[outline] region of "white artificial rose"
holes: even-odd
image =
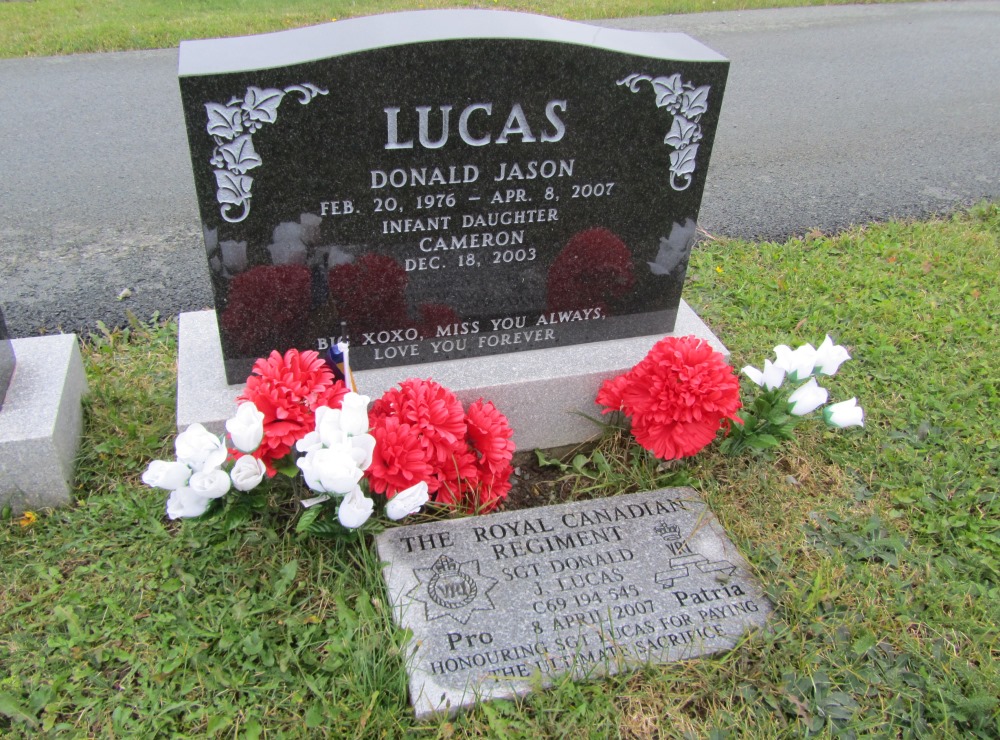
[[[207,509],[210,502],[209,498],[195,493],[192,489],[185,487],[171,492],[166,505],[166,512],[169,519],[188,518],[201,516]]]
[[[841,364],[850,358],[848,351],[842,346],[833,344],[831,337],[827,335],[824,341],[817,350],[816,357],[816,364],[817,372],[823,374],[832,376],[837,372]]]
[[[804,384],[791,394],[789,398],[789,402],[791,406],[790,413],[797,416],[803,416],[813,411],[827,401],[828,397],[828,391],[819,386],[815,378],[810,378],[808,382]]]
[[[358,467],[348,447],[340,446],[333,448],[321,448],[310,452],[295,462],[303,472],[306,483],[309,488],[320,493],[333,493],[344,495],[354,488],[363,475],[363,471]]]
[[[296,442],[295,446],[297,450],[303,453],[307,453],[315,449],[319,449],[323,446],[321,438],[318,432],[314,431],[308,433]]]
[[[302,472],[307,487],[314,491],[322,493],[327,493],[322,487],[322,483],[320,479],[318,469],[315,464],[316,460],[315,456],[317,452],[324,448],[320,447],[310,451],[296,460],[296,464]]]
[[[210,433],[199,423],[193,423],[177,437],[175,443],[176,455],[179,461],[184,463],[197,472],[203,469],[217,468],[224,463],[228,455],[228,451],[218,436]]]
[[[147,469],[142,475],[142,480],[146,485],[172,491],[182,487],[186,486],[192,472],[185,463],[154,460],[149,465]]]
[[[427,482],[422,481],[396,494],[387,502],[386,513],[389,518],[395,521],[417,512],[429,499]]]
[[[228,431],[234,447],[245,453],[250,453],[256,450],[263,439],[264,431],[263,425],[265,416],[256,407],[252,402],[243,402],[238,407],[236,415],[232,418],[226,421],[225,427]]]
[[[249,491],[259,485],[266,473],[266,467],[262,461],[250,455],[245,455],[237,459],[230,474],[233,485],[238,491]]]
[[[194,493],[207,498],[219,498],[229,491],[231,486],[231,480],[229,475],[219,468],[212,468],[193,473],[189,482],[189,487]]]
[[[862,408],[858,406],[856,398],[852,398],[848,400],[825,407],[823,413],[824,419],[829,425],[841,428],[864,425],[864,413]]]
[[[355,486],[353,490],[344,498],[338,509],[338,519],[345,528],[355,529],[362,526],[371,516],[374,506],[374,501],[364,496],[360,488]]]
[[[349,437],[352,457],[361,470],[367,470],[371,464],[374,450],[376,445],[376,441],[372,434],[365,434]]]
[[[798,381],[804,380],[812,374],[816,360],[816,349],[808,343],[799,347],[793,351],[786,345],[780,345],[774,348],[776,359],[774,365],[785,371],[790,379]]]
[[[316,409],[315,416],[316,431],[323,446],[328,447],[338,446],[344,442],[346,438],[341,425],[341,410],[324,406]]]
[[[771,363],[770,360],[765,360],[763,372],[751,366],[742,367],[742,372],[753,382],[757,385],[765,387],[768,390],[774,390],[778,388],[782,385],[785,375],[785,369]]]
[[[369,421],[367,409],[371,399],[367,396],[349,392],[343,399],[341,407],[340,428],[348,435],[359,435],[367,433],[369,429]]]

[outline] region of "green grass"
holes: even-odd
[[[488,8],[523,11],[574,19],[585,19],[813,5],[855,4],[857,0],[637,0],[621,0],[611,3],[600,0],[437,0],[285,0],[278,2],[268,0],[61,0],[38,0],[22,2],[0,2],[0,58],[175,47],[183,39],[235,36],[268,32],[323,23],[336,19],[423,8]]]
[[[161,496],[137,480],[148,459],[169,455],[174,408],[174,326],[141,326],[91,339],[83,349],[90,384],[75,506],[42,515],[32,527],[0,520],[0,733],[11,736],[422,737],[799,737],[803,736],[996,737],[1000,730],[1000,551],[998,337],[994,326],[1000,311],[1000,206],[986,205],[942,220],[881,225],[783,243],[709,242],[694,252],[685,296],[731,347],[734,365],[758,364],[776,343],[818,342],[830,331],[855,356],[829,384],[836,399],[857,395],[867,412],[867,427],[834,433],[803,423],[797,442],[781,449],[774,459],[731,459],[709,449],[684,468],[657,465],[612,431],[558,488],[566,498],[595,497],[691,478],[756,569],[776,608],[770,631],[757,633],[729,653],[590,682],[564,682],[518,702],[487,703],[455,718],[415,722],[407,704],[402,634],[391,626],[373,548],[297,538],[288,510],[279,507],[231,530],[221,522],[167,522]]]

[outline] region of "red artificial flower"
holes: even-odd
[[[220,317],[220,323],[227,337],[235,346],[238,353],[251,356],[274,346],[284,336],[293,335],[305,322],[310,311],[311,277],[308,267],[298,265],[257,266],[236,276],[230,281],[226,307]]]
[[[328,284],[331,298],[351,334],[355,336],[363,332],[384,330],[408,326],[409,320],[405,296],[408,277],[403,266],[389,256],[367,253],[352,263],[337,266],[328,273]]]
[[[237,401],[251,401],[264,416],[264,436],[260,447],[253,454],[267,466],[269,476],[275,473],[274,463],[287,455],[297,441],[315,429],[315,410],[322,406],[340,408],[342,400],[348,390],[342,381],[334,379],[329,367],[316,351],[309,350],[301,352],[292,348],[283,355],[274,350],[269,357],[256,360],[243,392]]]
[[[596,398],[597,403],[606,407],[601,413],[604,414],[623,410],[623,395],[629,381],[629,374],[626,373],[607,380],[602,385]]]
[[[376,441],[372,462],[366,473],[372,490],[390,497],[421,481],[427,481],[429,493],[434,470],[427,459],[426,449],[422,445],[418,434],[407,424],[394,417],[384,417],[375,425],[371,432]]]
[[[631,252],[621,239],[607,229],[598,227],[577,233],[558,254],[549,269],[547,281],[547,311],[576,310],[600,307],[605,315],[610,313],[610,303],[618,300],[630,290],[635,282]]]
[[[505,499],[511,487],[510,478],[513,473],[511,462],[515,448],[512,438],[513,432],[506,418],[493,404],[481,399],[470,405],[466,417],[469,444],[477,456],[477,473],[475,485],[470,485],[464,497],[466,509],[474,513],[484,513],[492,510]]]
[[[509,466],[515,447],[512,441],[513,432],[506,417],[491,403],[480,399],[470,405],[466,418],[470,446],[478,453],[480,470],[491,474],[501,471]]]
[[[410,379],[391,389],[373,404],[369,417],[376,443],[373,463],[366,474],[374,491],[391,496],[421,480],[427,483],[429,493],[437,503],[447,504],[472,512],[490,510],[502,501],[509,491],[513,451],[512,432],[506,419],[492,404],[479,401],[471,405],[467,415],[451,391],[432,381]]]
[[[742,405],[739,396],[739,380],[721,354],[713,350],[709,343],[692,336],[680,337],[667,337],[657,343],[642,361],[624,375],[604,382],[598,396],[598,402],[610,407],[604,413],[619,409],[631,417],[633,433],[638,443],[661,459],[670,460],[694,455],[714,439],[718,431],[731,421],[742,422],[736,414]]]
[[[442,464],[449,460],[454,452],[464,448],[466,427],[461,403],[451,391],[431,380],[409,379],[400,383],[398,388],[390,389],[372,405],[370,416],[373,427],[381,419],[391,415],[410,425],[421,438],[421,442],[428,450],[428,458],[438,464]]]

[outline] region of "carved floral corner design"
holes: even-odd
[[[205,104],[207,115],[207,132],[214,140],[215,146],[210,162],[213,167],[217,185],[217,197],[222,218],[229,223],[239,223],[249,216],[251,201],[251,190],[254,179],[246,172],[262,165],[262,159],[254,147],[252,137],[262,126],[276,121],[278,108],[286,95],[296,93],[300,104],[306,105],[318,95],[327,95],[328,91],[309,82],[280,89],[249,86],[243,98],[234,97],[226,105],[210,102]],[[233,216],[233,209],[242,209]]]
[[[649,82],[655,92],[657,107],[664,108],[674,116],[672,124],[663,142],[675,150],[670,155],[670,185],[674,190],[683,191],[690,186],[696,167],[696,158],[700,142],[703,138],[700,123],[701,116],[707,111],[710,86],[695,87],[692,83],[683,81],[679,74],[657,77],[639,73],[633,73],[618,81],[617,85],[626,85],[631,92],[640,92],[642,82]]]

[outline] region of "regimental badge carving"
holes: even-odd
[[[263,124],[276,122],[278,109],[286,94],[297,93],[300,104],[305,105],[318,95],[327,95],[328,91],[309,82],[280,89],[249,87],[242,99],[234,97],[226,105],[210,102],[205,104],[207,115],[207,131],[216,143],[210,162],[214,168],[217,186],[217,197],[222,218],[229,223],[239,223],[249,215],[251,202],[251,189],[254,179],[245,173],[263,163],[254,147],[252,136]]]
[[[711,561],[706,557],[691,550],[687,543],[681,536],[679,527],[669,524],[665,521],[661,521],[654,529],[664,542],[666,548],[672,556],[669,560],[670,569],[656,573],[653,580],[665,589],[674,587],[675,582],[691,576],[690,568],[695,567],[699,573],[717,573],[724,577],[732,577],[736,571],[736,566],[727,560]]]
[[[479,560],[472,560],[460,563],[443,554],[430,568],[420,568],[413,571],[420,583],[408,592],[409,597],[424,603],[426,620],[430,621],[447,615],[465,625],[475,610],[494,610],[495,606],[489,596],[489,591],[497,584],[498,580],[481,574]]]
[[[649,82],[656,95],[656,105],[674,115],[672,124],[663,142],[675,149],[670,155],[670,185],[674,190],[683,191],[690,186],[696,167],[696,158],[703,131],[699,122],[702,115],[707,111],[710,86],[695,87],[692,83],[683,81],[679,74],[657,77],[639,73],[633,73],[618,81],[617,85],[626,85],[631,92],[639,92],[642,82]]]

